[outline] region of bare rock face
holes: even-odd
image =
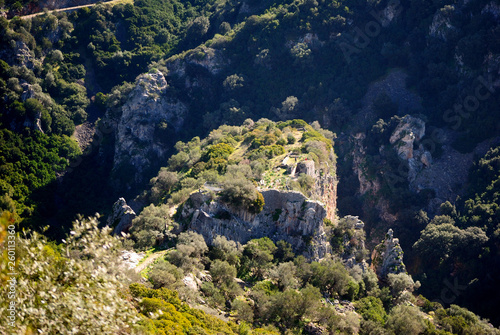
[[[25,66],[29,69],[33,69],[34,65],[35,58],[34,53],[25,42],[21,41],[15,41],[15,43],[11,45],[11,49],[7,48],[1,52],[0,51],[0,56],[2,60],[6,61],[10,66],[14,65],[21,66]]]
[[[302,174],[302,173],[312,177],[316,177],[315,163],[311,160],[306,160],[298,163],[295,172],[296,175]]]
[[[144,177],[144,170],[165,155],[169,147],[157,138],[159,131],[178,131],[182,126],[188,109],[185,104],[177,100],[171,100],[164,94],[168,85],[163,74],[158,71],[140,76],[136,82],[136,86],[130,94],[128,100],[122,107],[122,113],[117,125],[114,164],[114,169],[118,169],[123,164],[127,164],[133,167],[134,174],[131,179],[140,184]]]
[[[457,30],[451,23],[451,18],[455,9],[453,6],[446,6],[436,12],[433,18],[432,24],[430,26],[429,31],[429,35],[433,37],[439,38],[445,41],[447,41],[449,33],[450,34]]]
[[[34,63],[34,58],[35,58],[33,53],[27,45],[22,41],[16,41],[15,52],[15,57],[18,63],[25,66],[29,69],[33,69]]]
[[[406,272],[406,268],[403,262],[403,251],[399,244],[399,239],[393,237],[393,233],[392,229],[389,229],[384,240],[376,247],[372,254],[372,265],[379,278],[386,278],[388,274],[392,273],[397,274]]]
[[[200,46],[195,49],[189,51],[182,56],[184,57],[176,57],[168,60],[167,66],[169,70],[169,75],[175,75],[182,77],[186,75],[186,67],[189,65],[196,65],[204,68],[212,75],[218,74],[220,71],[226,64],[221,51],[204,46]],[[186,80],[191,82],[186,82],[186,86],[198,86],[191,78],[186,78]]]
[[[390,138],[390,143],[394,145],[396,143],[398,155],[403,159],[408,159],[413,157],[413,145],[415,141],[420,141],[425,134],[425,123],[421,119],[407,115],[401,120],[401,121],[394,131]]]
[[[368,178],[365,170],[366,160],[366,147],[362,144],[366,137],[365,133],[358,133],[351,138],[354,144],[353,155],[353,171],[358,177],[360,185],[360,189],[359,191],[361,195],[371,192],[376,193],[381,187],[380,182],[376,179]]]
[[[430,152],[426,151],[419,142],[425,136],[425,122],[418,118],[406,114],[394,131],[390,138],[390,142],[394,147],[397,152],[400,159],[407,161],[409,170],[408,175],[408,180],[410,183],[414,181],[420,171],[425,167],[429,167],[433,161]],[[418,150],[413,148],[419,143]]]
[[[267,190],[262,192],[265,202],[264,210],[256,215],[244,210],[236,210],[218,200],[212,200],[209,194],[202,192],[194,193],[184,205],[181,215],[181,221],[186,222],[188,229],[195,231],[203,235],[209,246],[218,234],[243,244],[254,238],[268,237],[275,242],[282,240],[289,242],[296,253],[300,253],[311,259],[316,260],[323,258],[330,250],[330,246],[325,236],[323,219],[328,215],[324,205],[317,201],[308,200],[305,196],[298,192],[290,191]]]
[[[136,216],[136,214],[132,208],[128,206],[124,198],[120,198],[113,204],[112,214],[108,218],[107,222],[108,226],[115,226],[113,233],[115,234],[119,234],[122,232],[127,232],[132,225],[132,221]]]

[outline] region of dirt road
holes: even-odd
[[[49,10],[49,12],[60,12],[71,11],[76,10],[82,8],[95,6],[96,4],[95,2],[94,4],[90,4],[72,7],[62,8],[53,10]],[[108,1],[101,3],[104,4],[108,4],[129,3],[133,3],[133,0],[110,0],[112,1]],[[27,19],[32,18],[39,15],[43,15],[44,14],[43,10],[42,12],[32,14],[19,17],[22,19]]]
[[[134,269],[136,273],[140,273],[142,271],[160,257],[165,255],[170,249],[166,250],[165,250],[151,254]]]

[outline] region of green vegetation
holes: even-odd
[[[224,189],[222,193],[223,199],[229,203],[238,204],[248,208],[255,206],[258,213],[261,202],[253,184],[263,179],[270,182],[268,186],[272,186],[274,181],[278,179],[277,175],[274,171],[281,171],[280,175],[284,177],[284,169],[279,168],[283,160],[292,152],[300,152],[300,157],[289,159],[291,166],[305,159],[317,149],[316,161],[318,168],[333,168],[335,158],[331,150],[332,142],[319,133],[316,141],[305,141],[300,140],[296,143],[280,145],[273,144],[282,136],[288,135],[300,137],[301,131],[266,119],[262,119],[254,123],[248,119],[243,126],[222,126],[210,133],[207,138],[201,140],[197,137],[186,143],[180,142],[176,144],[177,153],[170,158],[168,167],[161,170],[157,177],[151,180],[153,198],[168,200],[168,202],[178,203],[175,196],[187,190],[192,191],[205,183],[219,185]],[[299,177],[300,185],[310,185],[311,181],[304,177]],[[314,148],[310,143],[323,143]],[[312,129],[307,123],[305,129]]]
[[[69,162],[75,158],[81,152],[75,142],[66,136],[48,135],[38,132],[27,131],[22,134],[17,134],[4,128],[0,133],[0,152],[1,162],[0,173],[1,195],[0,209],[17,213],[20,217],[29,217],[34,211],[38,210],[37,205],[42,197],[41,189],[56,180],[56,173],[61,173],[69,166]]]
[[[158,123],[155,133],[165,147],[181,139],[157,166],[165,165],[151,180],[149,189],[138,197],[138,203],[152,203],[137,217],[130,232],[135,249],[175,247],[147,273],[154,288],[135,288],[134,298],[122,299],[118,273],[95,267],[83,250],[94,250],[78,240],[69,253],[35,233],[22,239],[21,250],[38,274],[23,268],[21,273],[43,297],[25,303],[41,313],[20,317],[27,333],[39,330],[57,334],[72,326],[104,333],[118,329],[127,334],[130,320],[141,318],[142,332],[163,333],[210,333],[271,334],[279,331],[312,332],[308,325],[320,325],[323,332],[338,333],[470,334],[496,333],[482,320],[454,304],[445,309],[425,301],[422,310],[412,292],[416,283],[406,275],[388,278],[388,287],[380,288],[372,272],[346,269],[341,261],[352,256],[358,263],[367,258],[365,239],[346,219],[325,229],[335,255],[325,261],[309,263],[294,254],[287,243],[260,239],[241,246],[220,236],[209,249],[199,236],[181,232],[184,224],[171,215],[180,212],[192,193],[202,190],[233,208],[259,214],[265,204],[260,189],[296,190],[311,198],[316,180],[305,172],[290,176],[294,164],[314,162],[317,171],[335,173],[334,132],[344,133],[339,142],[348,147],[349,135],[366,131],[365,179],[383,180],[377,193],[358,199],[359,181],[348,158],[342,160],[339,205],[344,214],[364,213],[371,228],[378,223],[377,208],[371,205],[375,197],[385,200],[402,244],[426,296],[441,299],[448,284],[467,288],[442,301],[445,307],[452,303],[464,305],[498,323],[499,241],[499,148],[494,148],[474,165],[467,192],[453,204],[444,202],[437,216],[422,211],[435,196],[431,190],[410,191],[405,166],[386,141],[406,111],[426,119],[429,139],[431,130],[444,127],[457,137],[454,148],[469,153],[476,144],[497,134],[499,97],[494,94],[498,61],[498,22],[495,6],[479,0],[450,4],[434,1],[399,2],[388,11],[389,1],[221,1],[137,0],[126,3],[102,4],[72,12],[40,15],[31,19],[0,19],[0,210],[13,212],[11,219],[38,230],[48,224],[62,235],[75,214],[109,210],[110,204],[125,192],[112,177],[114,136],[97,133],[100,149],[86,152],[84,158],[72,136],[77,126],[87,121],[95,127],[117,119],[138,75],[159,69],[169,82],[165,95],[189,106],[183,128],[174,133],[164,121]],[[422,110],[407,110],[388,92],[377,92],[371,104],[377,121],[370,130],[366,115],[359,115],[368,84],[388,73],[391,68],[403,68],[408,75],[407,85],[422,98]],[[222,323],[175,300],[173,291],[160,291],[162,286],[176,291],[191,304],[198,298],[223,311],[240,324]],[[208,271],[213,279],[202,283],[195,299],[184,287],[183,276]],[[355,301],[360,317],[348,311],[342,318],[322,295]],[[9,17],[41,2],[36,0],[0,0],[0,9],[8,11]],[[100,319],[90,307],[81,320],[74,317],[79,309],[69,297],[102,307],[102,301],[111,306]],[[126,165],[115,167],[114,175],[129,177]],[[127,190],[127,200],[138,195],[141,190]],[[436,143],[434,158],[441,154],[441,143]],[[54,321],[52,330],[44,320],[40,315]],[[367,32],[375,23],[381,32]],[[276,222],[282,213],[277,211],[271,217]],[[47,308],[41,301],[50,301],[54,309]],[[78,227],[74,230],[79,237],[86,236]],[[320,129],[318,119],[331,130]],[[251,329],[267,324],[268,330]],[[95,228],[86,229],[103,238]]]
[[[421,232],[420,237],[413,246],[419,258],[425,258],[431,261],[418,269],[423,286],[421,291],[428,296],[442,294],[433,287],[440,284],[448,268],[455,268],[454,275],[448,281],[456,281],[463,290],[449,303],[456,303],[469,307],[473,307],[482,313],[496,320],[496,316],[488,312],[499,293],[494,288],[494,283],[500,274],[495,267],[498,261],[499,251],[498,247],[500,227],[498,223],[500,172],[498,164],[500,160],[500,148],[496,147],[489,150],[485,156],[477,160],[470,174],[470,182],[467,194],[454,205],[448,202],[443,203],[440,208],[441,215],[435,216]],[[478,305],[477,296],[490,297]]]
[[[15,301],[17,307],[15,325],[16,332],[25,333],[36,331],[49,334],[66,333],[69,326],[78,332],[111,333],[118,329],[131,331],[130,326],[139,319],[130,303],[122,294],[133,277],[128,277],[119,264],[119,255],[120,240],[109,235],[110,228],[99,230],[97,218],[92,218],[75,222],[71,233],[60,246],[50,242],[44,237],[36,233],[23,234],[18,232],[16,242],[16,292]],[[7,308],[10,300],[4,298],[0,304],[1,317],[6,321],[9,312]],[[10,286],[2,281],[2,297],[6,297]],[[13,329],[4,321],[0,327],[2,333]],[[6,229],[7,211],[1,217],[3,229]],[[7,257],[2,259],[2,267],[7,272]]]

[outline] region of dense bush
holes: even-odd
[[[139,320],[139,316],[131,304],[122,294],[130,280],[125,274],[119,263],[121,241],[109,235],[111,228],[99,229],[96,217],[76,221],[69,236],[59,245],[50,242],[43,236],[33,232],[25,234],[17,233],[16,246],[18,261],[15,266],[16,270],[16,317],[14,322],[16,331],[24,333],[35,330],[49,334],[64,333],[70,328],[79,333],[113,333],[117,330],[131,332],[132,325]],[[10,300],[2,299],[0,306],[0,313],[5,321],[9,312],[7,308]],[[7,322],[2,322],[0,329],[2,333],[10,332]],[[7,297],[9,286],[4,283],[1,288],[2,296]],[[2,257],[2,268],[7,265],[8,259]]]
[[[172,237],[170,231],[178,225],[170,220],[169,207],[165,205],[161,205],[157,207],[153,204],[151,205],[143,209],[139,216],[134,219],[130,231],[132,239],[135,241],[135,247],[139,249],[144,249],[159,245],[165,242]]]

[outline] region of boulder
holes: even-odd
[[[115,227],[113,231],[114,234],[119,234],[122,232],[127,232],[132,225],[132,221],[136,216],[136,214],[132,208],[128,206],[124,198],[120,198],[114,203],[111,215],[108,218],[107,222],[108,226]]]

